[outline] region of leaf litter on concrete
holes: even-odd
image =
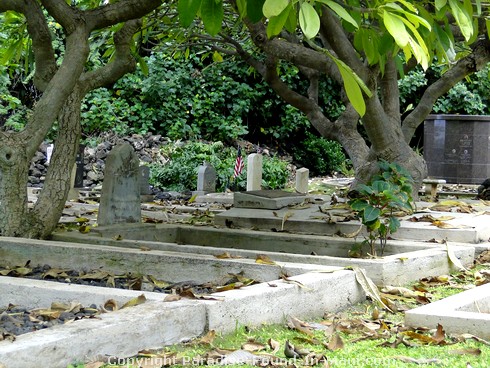
[[[141,351],[138,356],[121,360],[121,365],[106,365],[104,361],[92,362],[97,367],[132,367],[151,368],[173,366],[225,365],[232,367],[310,367],[315,366],[329,368],[376,367],[407,367],[422,366],[456,368],[487,368],[490,360],[490,341],[471,334],[447,334],[442,324],[431,330],[422,326],[415,328],[405,326],[403,322],[403,312],[462,291],[490,282],[490,250],[481,254],[475,262],[475,266],[450,275],[427,277],[404,287],[387,285],[380,289],[369,284],[370,295],[369,300],[340,313],[326,313],[320,320],[306,321],[290,316],[284,325],[265,325],[258,328],[238,326],[234,333],[222,336],[211,330],[203,336],[187,343],[158,349]]]

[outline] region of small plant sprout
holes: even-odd
[[[349,202],[351,209],[356,211],[361,223],[366,226],[368,233],[367,237],[360,246],[356,245],[355,250],[362,254],[362,247],[368,244],[370,256],[377,256],[376,245],[376,241],[379,240],[380,246],[380,255],[383,255],[388,237],[397,231],[400,226],[399,215],[413,212],[414,206],[412,195],[413,180],[408,172],[396,163],[389,163],[385,161],[379,162],[380,172],[372,180],[368,185],[360,185],[357,189],[359,196]]]

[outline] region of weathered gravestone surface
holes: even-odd
[[[206,193],[211,193],[216,191],[216,180],[217,176],[216,171],[209,163],[205,161],[198,169],[197,192],[205,194]]]
[[[299,193],[308,193],[308,189],[309,171],[307,168],[301,168],[296,171],[296,177],[295,190]]]
[[[247,188],[246,186],[247,191],[254,191],[261,190],[262,178],[263,167],[262,166],[263,162],[263,158],[261,154],[254,153],[249,155],[247,160]]]
[[[97,221],[100,226],[120,223],[133,223],[141,221],[140,186],[140,181],[139,160],[134,150],[130,144],[126,143],[122,143],[114,147],[107,156],[105,167],[104,176]]]
[[[150,172],[150,168],[147,166],[139,166],[139,178],[140,196],[141,202],[145,202],[152,201],[154,197],[149,183]]]
[[[238,192],[234,193],[234,208],[275,209],[279,209],[286,206],[299,204],[305,200],[305,194],[301,193],[293,193],[281,190],[259,190],[255,191]]]

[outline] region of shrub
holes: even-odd
[[[240,176],[234,181],[233,176],[234,167],[238,149],[231,147],[225,147],[222,142],[208,143],[199,141],[185,143],[175,142],[162,147],[162,153],[168,160],[166,164],[150,164],[150,184],[164,190],[173,190],[182,192],[196,189],[198,168],[205,161],[209,162],[215,169],[217,173],[217,191],[223,191],[227,188],[242,190],[246,189],[246,166]],[[287,162],[282,161],[277,158],[264,156],[263,167],[263,189],[275,189],[285,187],[288,178]]]
[[[293,160],[301,166],[303,166],[309,169],[311,175],[320,176],[326,175],[336,171],[341,171],[343,165],[347,160],[341,145],[337,142],[328,140],[317,136],[309,132],[306,132],[306,138],[295,147],[293,151]]]

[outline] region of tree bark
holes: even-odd
[[[40,238],[48,237],[57,224],[62,213],[70,187],[71,174],[78,148],[81,133],[80,118],[80,106],[83,98],[88,91],[114,82],[127,72],[134,70],[136,64],[131,54],[130,48],[133,36],[140,24],[138,18],[146,14],[160,5],[161,0],[124,0],[89,11],[81,11],[68,6],[65,0],[41,0],[42,4],[63,27],[66,37],[66,49],[59,69],[54,62],[54,52],[47,37],[47,21],[37,0],[24,0],[20,1],[0,0],[0,11],[13,10],[24,14],[27,20],[29,33],[33,41],[33,48],[36,55],[36,74],[34,78],[36,85],[43,91],[43,95],[37,103],[25,128],[19,132],[0,132],[0,235]],[[27,188],[29,164],[50,128],[57,119],[59,124],[59,131],[45,183],[38,200],[30,211],[27,206]],[[122,28],[114,34],[114,42],[116,49],[114,60],[97,70],[83,73],[89,50],[89,37],[92,30],[116,24],[122,22],[126,22]]]

